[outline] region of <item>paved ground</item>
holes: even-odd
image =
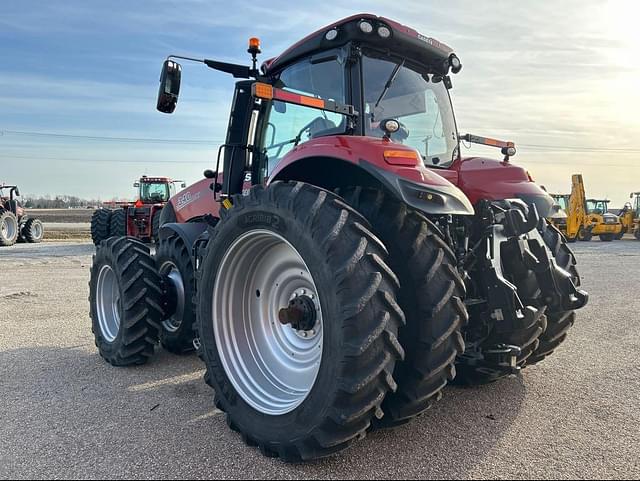
[[[87,244],[22,245],[0,251],[0,478],[264,478],[511,478],[640,478],[640,326],[637,278],[640,267],[640,243],[630,240],[612,244],[594,243],[576,245],[585,285],[593,297],[563,349],[541,365],[526,370],[522,376],[477,389],[449,388],[443,401],[425,416],[401,429],[372,435],[345,453],[331,459],[305,465],[290,466],[261,456],[256,450],[245,447],[239,437],[227,428],[223,416],[213,408],[212,394],[201,379],[202,367],[195,357],[179,358],[160,352],[147,367],[120,370],[108,366],[97,356],[89,326],[87,281],[92,246]]]

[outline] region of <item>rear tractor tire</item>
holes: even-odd
[[[156,211],[152,218],[152,222],[151,239],[155,244],[159,244],[159,236],[161,224],[160,219],[161,221],[161,215],[162,209],[157,211]]]
[[[0,246],[6,247],[14,245],[18,241],[19,233],[19,225],[16,216],[12,212],[4,210],[0,210]]]
[[[103,240],[107,240],[110,236],[110,224],[112,213],[113,212],[109,209],[100,208],[94,212],[91,219],[91,234],[94,245],[99,246]]]
[[[28,219],[24,225],[22,229],[22,236],[27,243],[39,243],[43,241],[44,235],[44,225],[40,220],[36,219]]]
[[[153,354],[158,340],[160,325],[164,316],[162,307],[163,295],[160,278],[148,248],[136,239],[122,237],[109,239],[100,244],[94,257],[90,281],[90,313],[95,341],[101,357],[114,366],[144,365]]]
[[[404,315],[396,300],[398,279],[386,263],[387,251],[379,239],[373,235],[366,219],[333,194],[305,183],[276,182],[267,187],[255,186],[247,197],[235,196],[231,208],[221,210],[221,220],[212,232],[198,276],[198,328],[201,347],[199,352],[207,368],[205,379],[214,389],[217,408],[227,413],[228,424],[250,445],[258,446],[263,454],[290,462],[320,458],[341,451],[365,435],[373,420],[382,415],[381,405],[386,395],[397,388],[393,375],[395,365],[404,355],[397,338],[398,329],[404,322]]]
[[[173,233],[167,238],[159,241],[155,258],[157,269],[164,282],[165,289],[169,294],[165,297],[171,300],[171,305],[165,305],[165,312],[169,315],[162,323],[160,338],[161,344],[166,350],[175,354],[184,354],[194,351],[194,332],[196,315],[193,300],[195,289],[195,275],[190,250],[178,234]]]
[[[339,192],[348,203],[365,216],[372,225],[374,232],[389,248],[389,264],[400,280],[399,303],[406,316],[407,324],[400,331],[399,339],[406,353],[405,361],[396,365],[394,376],[398,385],[398,390],[386,398],[383,404],[384,418],[375,424],[380,427],[389,427],[404,424],[425,411],[442,397],[442,389],[456,376],[455,359],[464,352],[464,341],[460,330],[469,318],[463,302],[465,291],[464,283],[456,268],[456,257],[443,239],[438,228],[423,215],[376,189],[365,189],[358,187]]]
[[[125,209],[117,209],[111,213],[109,224],[110,225],[109,232],[109,237],[123,237],[127,235],[127,228],[126,224],[127,220],[127,213]]]

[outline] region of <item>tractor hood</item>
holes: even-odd
[[[536,205],[540,217],[547,217],[553,213],[554,200],[548,193],[535,183],[527,170],[510,162],[480,157],[472,157],[463,159],[455,163],[453,167],[457,175],[457,185],[469,198],[474,205],[484,199],[496,201],[517,198],[523,200],[527,203]]]

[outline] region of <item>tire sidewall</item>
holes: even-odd
[[[28,235],[24,236],[28,241],[30,243],[40,243],[44,238],[44,225],[40,220],[36,219],[29,219],[25,225],[25,230]],[[36,235],[37,230],[35,229],[36,225],[40,227],[40,236]]]
[[[272,203],[256,208],[244,207],[241,212],[233,212],[233,207],[226,222],[220,222],[214,231],[208,246],[208,252],[201,267],[202,276],[198,287],[200,300],[198,304],[200,339],[207,358],[216,366],[211,380],[225,410],[237,424],[246,424],[256,436],[276,443],[281,439],[289,440],[305,435],[327,415],[318,408],[332,405],[331,400],[327,400],[327,396],[332,396],[338,388],[340,361],[345,357],[339,348],[343,342],[343,333],[341,328],[332,324],[330,320],[342,317],[337,295],[334,288],[335,276],[325,258],[323,249],[319,248],[308,229],[287,210],[274,208]],[[244,401],[233,386],[223,367],[216,343],[212,319],[213,304],[212,299],[219,267],[228,248],[241,235],[252,229],[267,230],[283,236],[298,252],[305,262],[313,279],[319,295],[323,319],[323,353],[320,369],[313,387],[304,402],[289,414],[271,416],[260,413]]]
[[[17,242],[19,235],[19,225],[15,215],[8,211],[5,211],[0,214],[0,230],[3,224],[7,223],[11,223],[13,226],[15,234],[12,238],[0,238],[0,242],[2,245],[9,246],[14,244]]]
[[[121,275],[121,271],[118,266],[113,252],[111,248],[111,243],[103,243],[96,253],[92,269],[92,273],[90,283],[90,298],[92,325],[92,330],[95,336],[96,345],[105,357],[111,357],[116,355],[123,347],[123,334],[124,330],[122,324],[115,339],[110,343],[104,336],[101,329],[97,310],[97,287],[99,274],[102,268],[106,265],[110,266],[118,279],[118,287],[121,299],[123,298]],[[121,322],[123,322],[123,313],[121,305],[119,311]]]
[[[188,250],[183,241],[176,233],[175,236],[159,242],[155,258],[157,269],[162,276],[161,267],[168,262],[175,266],[181,275],[184,286],[185,304],[180,327],[174,332],[167,330],[163,321],[161,335],[163,342],[175,343],[180,342],[181,338],[186,335],[193,340],[194,328],[194,324],[196,321],[196,314],[192,300],[193,300],[195,283],[195,271],[190,254],[188,260],[184,262],[179,257],[183,248]]]

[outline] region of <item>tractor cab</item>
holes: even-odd
[[[184,182],[180,181],[175,181],[165,177],[151,177],[143,176],[140,180],[134,184],[134,188],[138,189],[138,199],[143,204],[159,204],[168,202],[170,198],[176,194],[176,183],[181,183],[183,188],[186,186]]]
[[[605,219],[605,223],[608,219],[610,223],[615,223],[617,216],[609,213],[609,206],[610,200],[587,199],[587,210],[588,214],[598,216],[603,216]]]
[[[24,213],[23,209],[17,199],[20,195],[19,187],[15,186],[5,185],[0,185],[0,206],[3,210],[8,211],[14,214],[18,219],[22,217]]]

